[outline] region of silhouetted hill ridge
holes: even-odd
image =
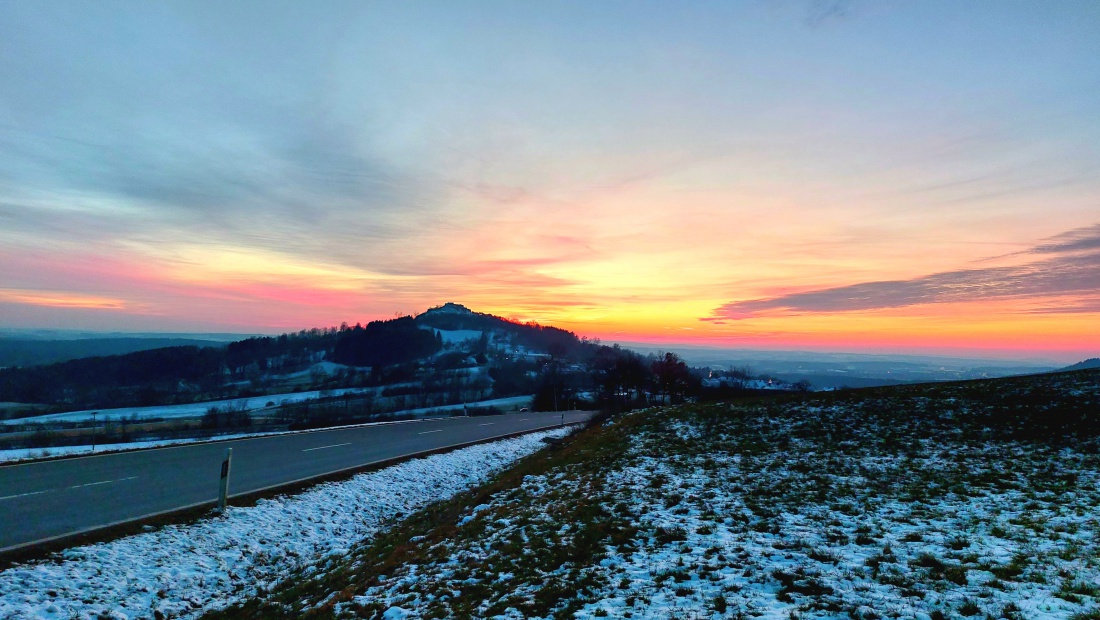
[[[114,337],[48,340],[37,338],[0,337],[0,368],[16,366],[24,367],[49,364],[84,358],[122,355],[136,352],[177,346],[224,347],[227,343],[210,340],[166,337],[157,338],[135,337]]]
[[[1069,371],[1100,368],[1100,358],[1090,358],[1085,360],[1061,369],[1059,371]]]

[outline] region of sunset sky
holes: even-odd
[[[454,301],[483,312],[554,325],[609,341],[710,344],[714,346],[1045,358],[1068,362],[1100,355],[1100,2],[777,1],[711,2],[355,2],[8,2],[0,13],[0,328],[269,333],[391,317]]]

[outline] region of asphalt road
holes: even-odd
[[[561,413],[519,413],[496,416],[451,418],[318,431],[100,455],[35,463],[0,466],[0,551],[217,500],[221,465],[227,448],[233,448],[230,497],[407,455],[555,425],[561,422]],[[585,412],[566,412],[565,423],[582,421],[592,414]]]

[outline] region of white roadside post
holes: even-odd
[[[96,418],[97,412],[92,412],[92,448],[91,450],[94,454],[96,447]]]
[[[220,480],[220,488],[217,511],[222,514],[226,509],[230,469],[232,458],[232,448],[227,448],[225,459],[222,464]]]

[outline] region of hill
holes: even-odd
[[[1100,368],[1100,358],[1090,358],[1061,369],[1063,371],[1070,371]]]
[[[690,364],[722,368],[750,368],[761,374],[785,378],[791,381],[808,380],[818,387],[870,387],[876,385],[993,378],[1055,371],[1059,369],[1054,363],[1037,360],[1002,360],[928,355],[876,354],[845,352],[763,350],[730,349],[695,345],[679,345],[669,344],[666,348],[676,351]],[[643,354],[655,350],[651,345],[622,343]]]
[[[905,386],[657,408],[629,413],[577,435],[564,448],[534,455],[477,489],[401,518],[387,531],[348,546],[345,553],[294,571],[279,587],[209,618],[401,618],[424,617],[537,618],[870,618],[895,617],[1096,618],[1100,613],[1100,473],[1096,447],[1100,430],[1100,370],[992,380]]]
[[[591,383],[581,378],[584,366],[601,348],[565,330],[508,320],[448,303],[420,315],[334,328],[305,330],[274,337],[252,337],[218,346],[174,346],[87,357],[51,363],[0,369],[0,403],[6,403],[0,417],[22,415],[28,405],[35,405],[38,414],[96,409],[184,404],[306,391],[398,385],[382,393],[385,397],[410,396],[384,405],[388,407],[411,403],[424,408],[484,399],[490,390],[496,398],[547,391],[542,406],[557,408]],[[136,344],[107,339],[52,344],[44,341],[35,345],[39,359],[49,359],[50,347],[64,355],[123,350]],[[556,372],[540,379],[543,369],[552,361]],[[559,371],[559,365],[566,361],[581,365]],[[363,400],[362,407],[368,415],[375,409]],[[612,359],[627,354],[613,351]],[[343,408],[352,414],[345,400]]]
[[[558,357],[576,357],[582,354],[588,343],[578,338],[574,333],[558,328],[531,323],[521,323],[489,314],[475,312],[459,304],[447,303],[441,306],[432,308],[416,317],[416,322],[423,327],[441,331],[480,332],[489,335],[496,335],[514,351],[523,350],[548,354]]]
[[[23,367],[48,364],[90,357],[113,356],[147,350],[180,346],[211,347],[225,347],[225,342],[220,341],[185,338],[157,337],[115,337],[54,340],[7,337],[0,336],[0,368],[18,366]]]

